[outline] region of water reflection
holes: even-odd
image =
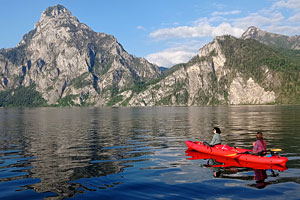
[[[135,181],[130,178],[142,175],[151,177],[163,170],[170,172],[170,177],[177,177],[174,171],[181,171],[184,175],[184,166],[190,165],[185,156],[185,140],[210,140],[212,126],[219,126],[222,130],[224,142],[230,145],[246,147],[251,144],[258,129],[263,131],[269,146],[284,149],[285,156],[292,158],[288,168],[300,169],[298,142],[300,135],[300,121],[296,117],[300,109],[285,109],[270,106],[262,107],[241,106],[243,107],[174,107],[134,108],[49,108],[27,109],[0,109],[0,185],[10,185],[8,192],[2,194],[1,198],[6,198],[29,190],[34,191],[28,198],[33,199],[43,198],[60,199],[71,197],[90,191],[97,191],[110,188],[114,188]],[[159,182],[166,182],[160,174],[154,178]],[[182,180],[183,183],[191,180]],[[230,175],[224,173],[224,177]],[[113,191],[109,195],[114,196]],[[298,179],[292,181],[297,182]]]
[[[271,176],[275,177],[279,175],[279,172],[282,172],[288,169],[285,166],[279,165],[253,163],[245,161],[218,156],[202,153],[192,150],[186,150],[186,154],[189,160],[198,160],[200,159],[207,160],[206,164],[202,165],[202,166],[210,168],[213,172],[213,176],[216,178],[231,178],[245,180],[254,180],[257,182],[249,186],[254,186],[261,189],[272,183],[264,181],[268,178],[267,171],[271,172]],[[235,176],[243,172],[248,172],[251,171],[254,173],[254,176]]]
[[[1,149],[4,167],[17,168],[24,172],[22,176],[18,176],[11,174],[11,177],[5,178],[1,178],[1,182],[7,182],[14,179],[27,178],[39,179],[41,181],[30,186],[39,193],[52,192],[58,199],[73,196],[78,188],[83,186],[68,181],[86,178],[104,176],[122,172],[123,168],[128,167],[126,159],[134,157],[137,157],[151,153],[138,150],[144,145],[131,145],[126,143],[129,139],[133,142],[139,140],[133,135],[131,123],[125,120],[125,122],[118,118],[123,116],[118,113],[117,109],[112,112],[103,112],[96,109],[88,110],[72,110],[67,113],[63,110],[49,109],[42,109],[36,113],[32,110],[13,110],[16,117],[6,116],[2,122],[4,127],[13,127],[2,136],[3,147]],[[20,163],[20,159],[14,163],[10,164],[12,158],[8,155],[13,153],[12,157],[17,156],[20,158],[31,158],[24,162]],[[8,143],[4,143],[4,137],[11,137],[7,139]],[[11,152],[14,148],[17,152]],[[98,163],[94,161],[104,161]]]

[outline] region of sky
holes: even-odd
[[[249,1],[235,0],[0,0],[1,5],[0,10],[0,48],[9,48],[16,47],[18,43],[22,40],[23,35],[34,29],[34,24],[39,21],[42,12],[50,6],[60,4],[70,10],[73,16],[76,16],[80,22],[84,23],[97,32],[105,32],[103,33],[114,35],[127,52],[138,57],[143,57],[159,66],[170,67],[176,64],[186,62],[198,53],[199,49],[211,41],[217,36],[228,34],[239,37],[251,26],[255,26],[262,30],[285,35],[292,36],[300,34],[300,0],[253,0]]]

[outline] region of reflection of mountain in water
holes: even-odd
[[[106,113],[102,111],[92,110],[87,109],[88,114],[81,110],[75,110],[67,114],[62,110],[42,110],[29,117],[27,116],[32,114],[30,110],[23,119],[23,113],[20,114],[20,118],[8,122],[12,125],[22,123],[19,129],[22,133],[22,137],[19,142],[25,141],[25,144],[17,144],[25,147],[24,157],[29,155],[34,158],[31,162],[32,169],[29,170],[30,178],[37,178],[41,181],[31,186],[36,191],[40,193],[51,192],[56,193],[59,198],[69,197],[74,195],[78,187],[83,186],[69,181],[93,177],[99,177],[122,172],[123,168],[130,166],[127,159],[134,157],[139,157],[152,152],[139,152],[137,148],[141,146],[134,145],[135,137],[132,131],[133,124],[127,122],[123,123],[118,119],[118,113],[110,112]],[[128,140],[132,140],[132,145],[128,145]]]
[[[283,153],[289,152],[298,156],[295,145],[299,137],[293,128],[300,123],[299,119],[293,121],[293,126],[289,120],[297,107],[259,106],[239,106],[234,107],[164,107],[142,108],[49,108],[27,109],[0,109],[0,162],[2,171],[10,172],[9,176],[0,178],[0,184],[11,184],[12,180],[20,181],[11,187],[10,194],[25,194],[27,190],[38,195],[51,196],[55,199],[60,199],[74,196],[89,191],[95,191],[116,197],[113,193],[119,188],[128,188],[128,184],[135,184],[141,173],[146,183],[155,180],[160,183],[169,183],[173,185],[179,182],[186,183],[199,182],[199,171],[194,171],[193,165],[189,165],[184,153],[186,147],[184,141],[190,139],[197,139],[210,140],[212,136],[211,132],[213,126],[221,126],[223,142],[233,146],[245,147],[252,144],[256,130],[263,130],[268,143],[268,147],[284,149]],[[288,177],[276,177],[276,181],[299,183],[299,178],[292,178],[293,174]],[[295,159],[288,163],[288,168],[299,169],[299,160]],[[234,178],[233,174],[223,174],[226,176]],[[110,190],[102,190],[110,187],[115,187]],[[163,195],[169,191],[160,191]],[[206,169],[202,169],[204,174]]]

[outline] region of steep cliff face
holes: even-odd
[[[215,92],[220,88],[215,84],[223,81],[223,77],[229,72],[224,66],[226,59],[222,53],[221,49],[218,43],[218,39],[215,39],[214,41],[206,45],[200,50],[198,55],[192,59],[189,63],[182,65],[176,66],[174,71],[172,71],[165,77],[157,83],[152,85],[146,90],[135,96],[129,101],[129,105],[138,105],[140,106],[147,105],[199,105],[225,102],[224,95]],[[225,85],[220,87],[226,87]]]
[[[296,85],[300,85],[299,77],[300,73],[299,63],[300,59],[294,51],[292,57],[297,60],[291,61],[289,56],[277,50],[275,50],[255,41],[249,40],[238,39],[231,36],[222,36],[216,38],[210,43],[201,48],[198,55],[188,62],[188,63],[176,66],[167,71],[165,77],[157,80],[139,93],[132,96],[132,98],[128,101],[128,105],[135,106],[164,105],[202,105],[225,104],[235,105],[238,104],[265,104],[298,102],[299,92]],[[123,105],[121,101],[119,105]]]
[[[21,86],[26,86],[35,85],[36,90],[41,93],[48,104],[55,104],[63,100],[78,104],[106,105],[113,94],[123,89],[148,80],[160,76],[160,71],[158,67],[141,58],[134,57],[126,52],[113,36],[102,33],[97,33],[90,29],[87,25],[80,23],[76,17],[72,16],[71,12],[61,5],[58,5],[50,8],[43,12],[39,21],[35,25],[35,29],[25,35],[16,48],[0,50],[0,70],[1,74],[0,83],[0,91]]]

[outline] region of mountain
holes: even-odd
[[[21,42],[14,48],[0,50],[0,92],[0,106],[19,105],[31,105],[33,100],[35,106],[41,104],[64,105],[93,105],[98,106],[107,105],[113,96],[121,90],[130,87],[137,87],[142,83],[146,82],[161,75],[161,72],[157,66],[150,63],[143,58],[138,58],[127,53],[117,39],[111,35],[95,32],[72,15],[70,11],[61,5],[57,5],[48,8],[43,12],[39,21],[35,24],[35,28],[24,36]]]
[[[245,33],[243,33],[241,38],[244,39],[253,39],[258,41],[262,43],[267,45],[276,47],[281,48],[292,49],[296,50],[300,50],[300,36],[291,36],[291,37],[283,35],[271,33],[263,31],[256,27],[252,26],[250,27],[249,27]]]
[[[70,11],[60,5],[56,5],[43,12],[34,29],[25,35],[17,47],[8,49],[0,49],[0,107],[11,106],[88,106],[153,106],[157,105],[180,106],[258,104],[300,104],[300,61],[299,36],[290,37],[262,31],[255,27],[251,27],[239,38],[227,35],[217,37],[199,50],[198,54],[186,63],[176,65],[166,70],[162,70],[157,66],[150,63],[145,58],[138,58],[126,52],[114,36],[95,32],[72,15]]]
[[[215,38],[213,41],[201,48],[197,56],[191,59],[188,63],[177,65],[166,71],[163,77],[148,85],[139,93],[135,95],[129,100],[127,105],[136,106],[171,105],[183,106],[204,105],[213,105],[222,104],[226,105],[249,104],[300,104],[300,92],[299,88],[300,84],[300,51],[271,47],[252,39],[239,39],[232,36],[221,36]]]

